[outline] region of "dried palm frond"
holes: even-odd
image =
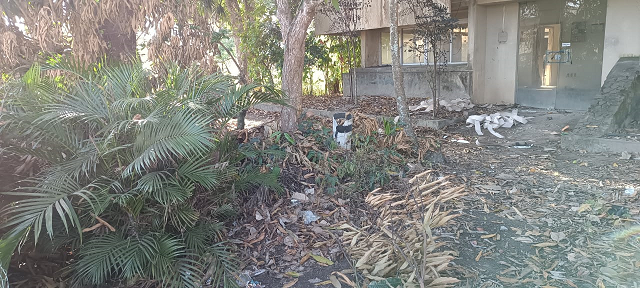
[[[364,201],[378,214],[374,227],[364,227],[359,229],[345,223],[340,227],[344,232],[342,238],[343,243],[354,259],[358,259],[355,266],[367,278],[373,281],[380,281],[399,274],[406,287],[449,287],[459,281],[449,277],[443,277],[439,274],[447,268],[456,253],[440,249],[446,243],[438,241],[438,237],[434,236],[433,229],[444,226],[457,216],[442,208],[445,202],[465,195],[463,186],[454,186],[448,181],[451,177],[444,177],[436,180],[432,179],[431,171],[426,171],[412,178],[409,182],[412,188],[404,192],[382,192],[380,188],[370,192]]]
[[[356,112],[352,114],[354,118],[354,123],[358,123],[354,127],[354,133],[365,136],[368,136],[375,132],[380,128],[379,125],[378,120],[374,118],[361,113]]]

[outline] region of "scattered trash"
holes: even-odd
[[[475,115],[469,116],[465,123],[470,124],[466,127],[474,127],[477,134],[483,136],[483,132],[481,131],[481,127],[483,127],[489,131],[493,135],[499,138],[503,138],[505,137],[493,130],[501,127],[505,128],[509,128],[513,126],[517,122],[525,124],[529,121],[525,118],[517,115],[518,111],[517,109],[513,109],[512,112],[501,112],[488,115],[485,114],[481,115]]]
[[[305,189],[305,194],[310,195],[314,195],[315,193],[315,189],[313,188],[309,188]]]
[[[248,288],[262,288],[266,286],[264,286],[259,282],[252,280],[248,283],[247,283],[245,287]]]
[[[308,282],[310,282],[312,284],[314,284],[322,282],[322,280],[316,277],[317,278],[309,279]]]
[[[625,151],[621,153],[621,155],[620,159],[625,160],[630,160],[632,156],[629,152]]]
[[[509,229],[505,226],[500,226],[500,231],[506,231]]]
[[[479,141],[479,140],[476,139],[475,143],[478,147],[479,146],[481,145]]]
[[[570,126],[568,125],[566,126],[565,126],[560,130],[563,132],[565,132],[569,130],[570,128]]]
[[[470,142],[466,140],[460,139],[455,139],[457,140],[452,140],[452,142],[456,142],[466,144],[470,144]]]
[[[458,98],[450,101],[444,100],[439,100],[439,104],[443,107],[449,111],[461,111],[466,109],[470,109],[475,107],[471,102],[469,98]],[[428,112],[433,111],[433,99],[428,99],[430,100],[422,101],[419,105],[415,106],[409,106],[409,111],[414,111],[423,110],[419,112]]]
[[[254,277],[262,274],[266,272],[268,270],[264,269],[258,269],[256,270],[250,275]]]
[[[628,196],[634,196],[636,192],[635,193],[635,188],[632,186],[628,186],[624,188],[626,189],[625,190],[624,194]]]
[[[316,221],[320,218],[311,211],[307,210],[302,212],[303,216],[304,223],[307,225],[308,225],[312,222]]]
[[[237,281],[238,286],[243,287],[259,287],[257,286],[248,286],[253,282],[254,282],[249,274],[250,273],[244,272],[246,273],[241,273],[241,274],[237,276]]]
[[[512,147],[515,148],[524,149],[528,149],[533,147],[533,144],[529,144],[526,142],[520,143],[522,142],[516,142],[514,146]]]
[[[302,193],[294,192],[292,195],[292,201],[295,200],[296,200],[304,202],[308,201],[309,199],[306,195]]]

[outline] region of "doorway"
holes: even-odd
[[[520,3],[519,20],[516,103],[529,107],[575,110],[586,110],[599,91],[602,66],[602,52],[604,44],[604,26],[606,15],[606,0],[538,0]]]

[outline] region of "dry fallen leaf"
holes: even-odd
[[[556,244],[558,243],[547,242],[543,242],[545,243],[540,243],[532,245],[535,247],[550,247],[558,245]]]
[[[476,262],[478,262],[482,256],[482,252],[483,254],[482,249],[478,254],[475,259]]]
[[[328,265],[332,265],[335,263],[329,259],[322,256],[311,254],[311,257],[319,263],[325,264]]]
[[[551,232],[550,235],[550,237],[553,241],[558,242],[562,241],[562,240],[566,239],[566,236],[564,232]]]
[[[533,240],[531,238],[525,237],[512,237],[512,239],[513,239],[520,242],[527,243],[533,243]]]
[[[299,277],[301,275],[298,273],[293,271],[289,271],[285,273],[285,275],[295,278]]]
[[[288,288],[292,287],[298,282],[298,278],[294,279],[294,280],[283,285],[282,288]]]
[[[330,281],[332,285],[336,288],[341,288],[342,285],[341,284],[336,277],[337,276],[331,275],[330,277]]]
[[[563,132],[567,131],[570,127],[571,126],[567,125],[565,126],[560,130]]]
[[[496,274],[496,278],[501,281],[504,282],[512,284],[518,283],[521,282],[517,279],[512,278],[504,277],[497,275]]]
[[[299,263],[301,264],[299,265],[303,265],[311,256],[311,254],[305,254],[307,255],[303,256]]]
[[[581,204],[577,211],[579,213],[586,211],[590,211],[591,209],[591,204],[588,204],[584,203],[586,204]]]
[[[339,279],[339,280],[348,285],[352,287],[357,287],[357,285],[352,281],[344,274],[336,271],[331,273],[339,276],[343,279]]]
[[[480,237],[483,239],[487,239],[495,237],[497,234],[495,233],[494,234],[484,235]]]

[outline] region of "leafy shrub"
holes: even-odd
[[[259,184],[279,189],[277,171],[262,173],[248,165],[239,165],[253,152],[239,147],[234,138],[223,136],[225,123],[238,112],[260,102],[282,102],[281,94],[269,88],[250,85],[237,88],[231,78],[220,74],[206,75],[194,68],[186,69],[170,66],[165,77],[153,77],[138,64],[86,67],[70,61],[61,61],[46,67],[33,66],[20,81],[9,84],[10,91],[0,110],[0,140],[7,145],[5,152],[32,156],[37,176],[27,180],[16,191],[4,193],[22,198],[4,208],[2,227],[6,232],[0,241],[1,267],[8,268],[13,251],[23,242],[22,252],[35,250],[71,255],[70,276],[74,286],[119,285],[198,287],[206,281],[229,288],[235,283],[230,274],[237,264],[224,244],[222,220],[233,211],[231,206],[235,192]],[[65,77],[51,77],[52,72]],[[14,259],[24,254],[15,253]]]

